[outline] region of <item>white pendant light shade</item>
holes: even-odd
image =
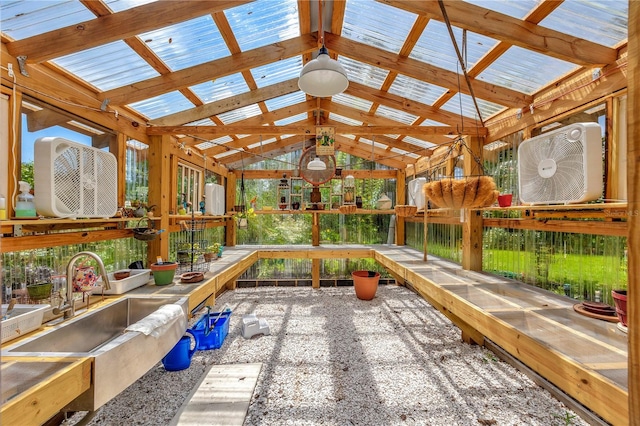
[[[346,71],[339,62],[330,57],[326,48],[322,46],[316,59],[311,60],[305,65],[301,71],[298,83],[299,88],[304,92],[309,95],[317,97],[328,97],[336,95],[343,92],[348,87],[349,83]]]
[[[313,160],[308,163],[307,168],[309,170],[313,170],[317,171],[326,170],[326,164],[322,161],[316,156]]]

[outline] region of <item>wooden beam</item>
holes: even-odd
[[[160,219],[159,229],[169,229],[169,215],[164,213],[168,212],[174,208],[175,200],[171,195],[172,193],[171,189],[176,187],[172,185],[171,148],[171,137],[167,135],[162,136],[155,136],[150,139],[149,151],[147,159],[148,163],[149,182],[154,184],[149,186],[148,197],[149,203],[156,206],[158,210],[163,213]],[[170,237],[169,233],[165,232],[160,234],[156,239],[148,243],[147,262],[150,264],[155,262],[157,256],[161,256],[166,261],[169,257],[169,241]]]
[[[296,78],[237,95],[233,96],[214,102],[209,103],[193,108],[150,121],[150,125],[165,126],[174,126],[192,122],[247,106],[287,94],[293,93],[299,91],[297,83],[298,79]]]
[[[613,63],[617,57],[617,50],[587,40],[581,39],[491,10],[468,3],[446,0],[445,5],[446,13],[450,22],[454,26],[506,42],[512,45],[554,57],[561,60],[585,66],[603,65]],[[438,2],[434,1],[417,2],[412,0],[376,0],[389,5],[436,20],[444,21],[443,15]]]
[[[315,125],[291,125],[269,126],[248,126],[226,125],[224,126],[157,126],[147,128],[147,135],[153,135],[170,134],[174,135],[179,134],[200,135],[198,134],[217,135],[244,134],[271,135],[283,135],[287,134],[306,135],[315,135]],[[339,125],[334,133],[340,134],[363,135],[361,136],[384,134],[429,135],[451,135],[470,134],[482,136],[487,136],[487,129],[482,127],[478,128],[472,127],[426,126],[407,126],[403,125],[391,126],[361,126]]]
[[[129,104],[164,94],[169,92],[254,68],[315,50],[317,41],[314,35],[306,34],[299,37],[286,40],[219,59],[195,66],[179,70],[167,75],[163,75],[134,83],[98,94],[101,100],[108,99],[111,105]]]
[[[638,112],[640,108],[640,2],[634,1],[629,1],[629,18],[628,33],[631,35],[629,39],[628,66],[628,100],[626,117],[628,129],[627,166],[628,204],[629,211],[628,234],[628,312],[629,362],[628,366],[629,388],[629,417],[631,426],[640,426],[640,380],[636,380],[640,375],[640,203],[640,116]]]
[[[429,83],[444,87],[449,90],[458,91],[469,94],[468,86],[459,84],[459,74],[415,59],[408,58],[343,37],[339,37],[329,33],[325,33],[325,37],[327,48],[347,57],[369,64],[375,67],[384,68]],[[522,107],[530,104],[532,99],[529,95],[510,89],[491,84],[478,80],[472,79],[472,83],[476,97],[510,107]]]
[[[7,43],[8,51],[14,56],[26,56],[29,63],[42,62],[119,40],[195,18],[210,13],[223,10],[245,4],[253,0],[218,0],[214,2],[208,1],[191,1],[187,2],[171,1],[162,1],[132,8],[120,12],[75,24],[27,38]]]

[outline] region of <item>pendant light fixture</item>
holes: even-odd
[[[346,72],[340,63],[330,57],[327,49],[324,44],[324,33],[322,19],[322,6],[323,0],[319,0],[319,26],[320,38],[322,45],[316,58],[308,62],[301,71],[298,83],[299,88],[308,95],[316,97],[330,97],[343,92],[349,86],[349,81]]]
[[[309,170],[319,171],[326,170],[326,165],[324,162],[320,160],[318,156],[316,156],[313,160],[308,163],[307,168]]]

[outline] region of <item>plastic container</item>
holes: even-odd
[[[29,183],[23,181],[19,181],[20,193],[16,196],[15,215],[17,217],[37,217],[36,210],[34,199],[34,196],[29,193],[31,188]]]
[[[194,335],[190,330],[186,330],[186,333],[192,334],[194,341],[193,349],[191,346],[191,337],[186,335],[182,337],[166,356],[162,358],[163,367],[168,371],[178,371],[186,369],[190,367],[191,360],[198,346],[198,337]]]
[[[228,335],[230,318],[232,311],[224,311],[226,312],[208,313],[203,315],[189,331],[198,338],[198,350],[204,350],[217,349],[221,347],[227,335]]]
[[[50,304],[18,304],[14,306],[13,312],[8,318],[1,321],[1,343],[11,340],[37,329],[41,326],[45,311],[50,308]],[[8,308],[8,304],[2,304],[2,313],[4,314]]]

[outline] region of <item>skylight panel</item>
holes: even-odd
[[[575,69],[577,65],[515,46],[512,46],[477,77],[477,79],[528,94],[532,94]]]
[[[442,109],[448,111],[460,114],[461,108],[462,108],[462,116],[479,119],[473,100],[469,95],[458,93],[442,106]],[[476,99],[482,116],[481,118],[484,120],[505,108],[503,106],[480,99]]]
[[[262,66],[251,69],[251,73],[259,88],[268,86],[292,79],[296,79],[299,77],[302,66],[302,59],[300,55],[296,55],[296,56],[278,61]]]
[[[225,124],[229,124],[237,122],[248,118],[257,116],[263,114],[257,104],[252,104],[247,106],[223,113],[219,114],[217,117]]]
[[[361,121],[355,120],[338,114],[332,113],[330,116],[333,121],[344,124],[349,125],[356,126],[360,126],[364,123]]]
[[[365,111],[365,112],[370,110],[373,102],[357,97],[343,93],[333,96],[331,100],[336,103],[341,105],[345,105],[361,111]]]
[[[107,44],[58,58],[52,61],[57,65],[76,75],[102,91],[109,90],[160,75],[123,41],[116,41]]]
[[[376,116],[384,117],[390,119],[397,121],[406,125],[411,125],[415,120],[418,116],[382,105],[376,110]]]
[[[588,40],[603,45],[611,47],[615,46],[628,37],[628,1],[598,1],[573,0],[563,2],[553,13],[541,21],[540,25],[576,37]]]
[[[346,71],[350,82],[359,83],[375,89],[380,89],[387,76],[389,71],[387,70],[372,66],[365,63],[342,56],[340,56],[338,61],[342,64]]]
[[[228,56],[230,52],[211,16],[207,14],[187,21],[141,34],[140,37],[154,53],[174,71],[190,67]]]
[[[365,44],[370,45],[398,54],[416,19],[416,15],[412,13],[379,2],[355,0],[347,0],[342,31],[342,36]]]
[[[515,1],[511,0],[464,0],[468,3],[510,16],[519,19],[524,19],[540,2],[540,0],[519,0]]]
[[[117,12],[123,11],[129,9],[151,3],[155,2],[157,0],[107,0],[105,2],[112,11]]]
[[[285,125],[304,120],[307,118],[307,112],[288,117],[281,120],[279,120],[275,121],[275,125]]]
[[[242,51],[245,51],[293,38],[298,37],[300,33],[297,4],[296,0],[260,0],[228,9],[224,12],[234,33]]]
[[[206,117],[186,124],[184,125],[195,126],[212,126],[216,124],[210,119],[211,118]]]
[[[0,27],[4,33],[15,40],[19,40],[62,28],[97,18],[80,1],[60,1],[56,2],[46,1],[2,1],[2,12],[0,16]]]
[[[131,107],[152,120],[179,112],[189,108],[193,108],[193,104],[178,91],[175,91],[152,98],[130,104]]]
[[[415,46],[408,57],[454,72],[462,73],[462,69],[445,23],[434,20],[430,20]],[[463,43],[463,30],[454,26],[452,29],[459,49],[461,52],[465,51],[466,68],[469,69],[493,47],[497,43],[496,40],[468,31],[466,34],[466,50]]]
[[[417,147],[426,148],[430,148],[434,146],[436,146],[436,144],[419,139],[412,136],[407,136],[402,139],[403,143],[404,142],[410,143],[417,146]]]
[[[275,111],[279,109],[288,107],[297,104],[301,103],[306,101],[306,95],[300,91],[295,92],[287,94],[274,98],[266,100],[265,103],[269,111]]]
[[[432,105],[447,91],[445,88],[431,84],[400,74],[397,76],[389,89],[389,93],[393,94],[428,105]]]
[[[206,103],[215,102],[236,95],[249,92],[249,87],[241,73],[234,74],[218,78],[213,81],[207,81],[191,87],[192,90]]]

